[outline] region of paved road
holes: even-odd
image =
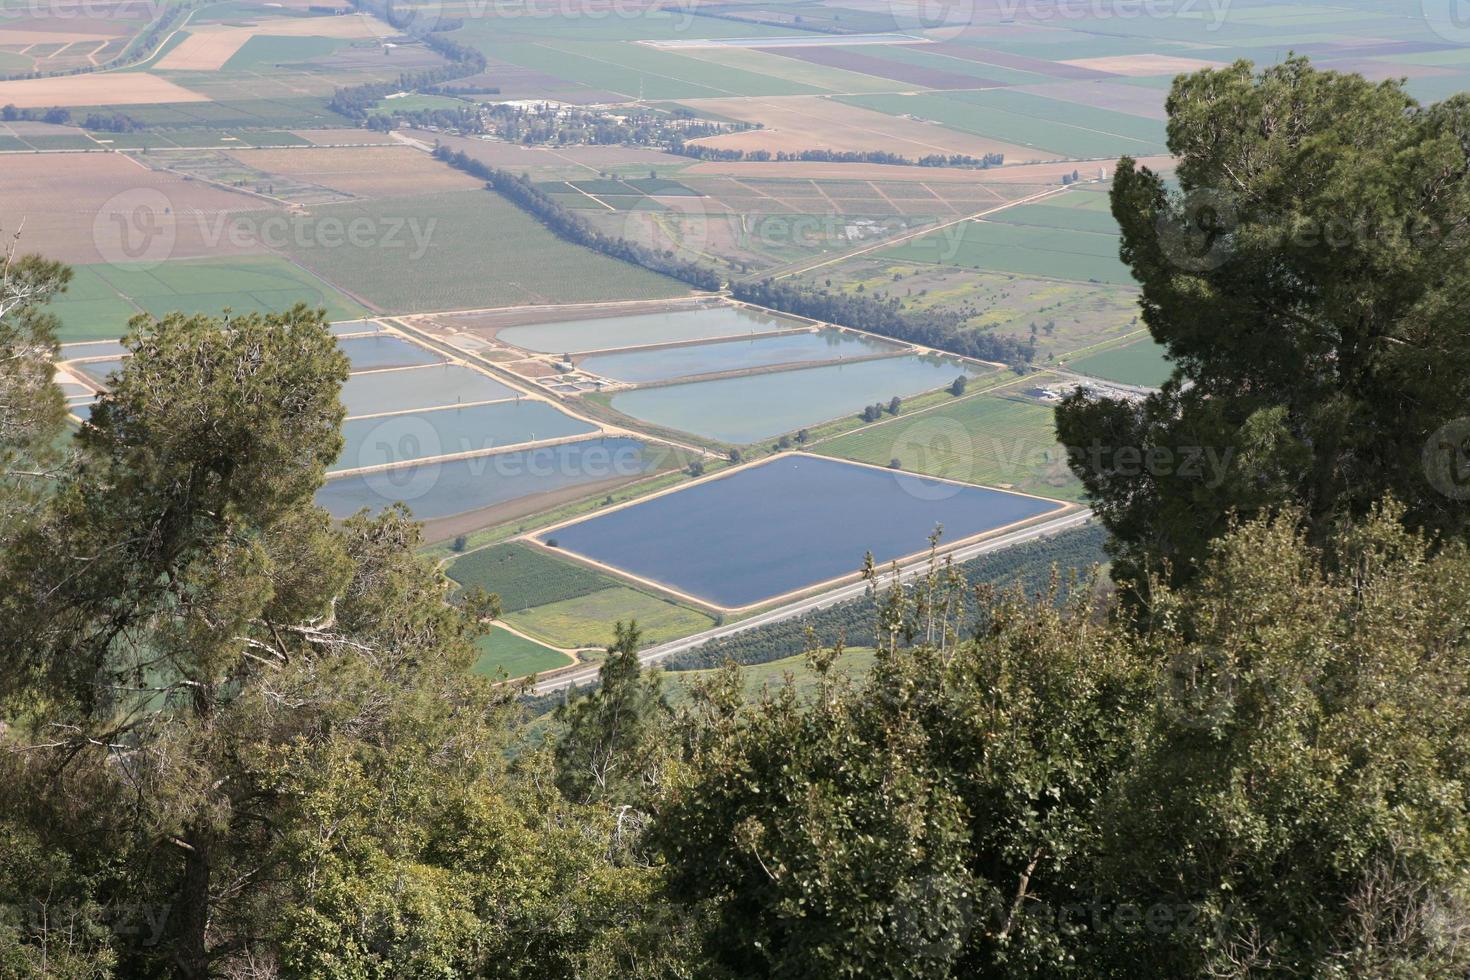
[[[684,638],[649,648],[640,654],[640,662],[646,665],[654,664],[711,640],[780,621],[864,595],[867,583],[858,582],[756,615],[736,623],[721,626]],[[1083,508],[1053,520],[959,548],[950,553],[956,562],[966,561],[982,555],[1079,526],[1092,518],[1092,511]],[[533,689],[535,694],[544,694],[595,681],[599,672],[598,664],[571,670],[539,681]],[[902,581],[910,581],[923,575],[928,570],[926,561],[899,570]],[[886,585],[891,578],[891,573],[884,575],[881,581]]]

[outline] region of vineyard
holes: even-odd
[[[449,576],[463,587],[478,586],[500,597],[502,610],[507,613],[586,595],[618,584],[613,579],[587,567],[558,559],[523,543],[511,542],[468,554],[456,560],[448,569]]]

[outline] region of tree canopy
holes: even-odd
[[[1256,74],[1248,62],[1177,78],[1168,100],[1168,146],[1177,159],[1177,187],[1126,157],[1115,174],[1111,206],[1122,232],[1121,255],[1141,284],[1142,319],[1174,364],[1174,376],[1159,393],[1137,403],[1078,393],[1058,408],[1058,431],[1096,509],[1114,535],[1118,577],[1139,579],[1169,563],[1175,576],[1188,577],[1231,520],[1294,506],[1319,542],[1341,522],[1361,519],[1387,493],[1404,503],[1409,525],[1463,536],[1470,527],[1470,421],[1470,317],[1462,300],[1470,281],[1470,95],[1422,107],[1397,82],[1369,83],[1360,76],[1317,70],[1295,57]],[[1206,449],[1227,463],[1218,469],[1190,465]],[[1464,470],[1452,486],[1443,477]]]

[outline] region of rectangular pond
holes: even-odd
[[[328,329],[333,335],[338,337],[357,334],[370,334],[384,332],[386,328],[380,323],[370,320],[358,320],[354,321],[340,321],[332,323]]]
[[[898,345],[836,328],[827,328],[823,330],[741,340],[594,355],[583,360],[579,367],[593,374],[623,382],[635,384],[670,380],[710,373],[745,370],[779,365],[863,357],[900,350]]]
[[[530,442],[594,433],[597,427],[567,415],[545,401],[525,399],[460,408],[450,408],[371,418],[350,419],[343,424],[344,449],[331,471],[401,463]]]
[[[974,373],[971,367],[953,359],[933,356],[906,355],[898,357],[619,392],[611,397],[612,408],[634,418],[733,445],[750,444],[849,414],[860,413],[864,406],[947,386],[959,375]]]
[[[446,359],[435,352],[400,337],[385,334],[343,338],[338,340],[338,346],[347,354],[353,371],[359,371],[441,363]]]
[[[571,353],[704,340],[801,328],[805,323],[785,317],[761,313],[741,307],[719,306],[703,309],[684,309],[662,313],[648,313],[507,327],[497,332],[496,339],[523,349],[546,353]]]
[[[120,357],[87,362],[82,364],[74,365],[75,370],[79,371],[99,382],[105,384],[109,375],[122,369],[124,358]]]
[[[801,454],[789,455],[547,532],[541,538],[569,552],[598,561],[721,607],[741,608],[859,571],[869,550],[879,564],[925,551],[929,534],[942,524],[946,541],[955,541],[1057,510],[1063,505],[1025,496]]]
[[[108,340],[102,341],[68,344],[62,345],[59,349],[59,359],[64,360],[70,360],[83,358],[104,357],[118,358],[125,355],[128,351],[120,341]]]
[[[474,369],[462,365],[445,364],[351,375],[343,387],[341,397],[350,417],[355,416],[432,408],[516,397],[516,390]]]
[[[397,502],[406,502],[419,520],[434,520],[477,511],[536,494],[550,493],[574,487],[643,476],[663,466],[668,451],[631,439],[610,437],[464,459],[418,464],[362,475],[352,475],[329,480],[316,494],[317,503],[339,519],[365,508],[375,513]]]

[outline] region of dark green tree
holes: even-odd
[[[557,718],[566,726],[556,745],[558,783],[567,798],[576,802],[633,805],[644,803],[658,783],[661,770],[659,740],[669,713],[658,672],[644,673],[638,659],[643,637],[635,622],[618,623],[599,674],[599,687],[594,691],[559,708]]]
[[[1461,299],[1470,287],[1470,96],[1421,107],[1396,82],[1370,83],[1359,76],[1317,70],[1295,57],[1255,75],[1248,62],[1179,78],[1168,100],[1168,145],[1178,159],[1178,192],[1170,192],[1162,177],[1124,157],[1115,176],[1111,205],[1122,232],[1122,257],[1142,285],[1142,318],[1176,368],[1163,390],[1137,403],[1079,393],[1057,409],[1058,430],[1096,510],[1114,536],[1115,577],[1138,581],[1167,564],[1177,580],[1189,577],[1233,516],[1299,508],[1311,536],[1320,543],[1340,522],[1360,519],[1387,493],[1405,503],[1408,523],[1462,536],[1470,526],[1470,315]]]
[[[71,277],[70,269],[34,256],[18,256],[13,241],[0,257],[0,381],[0,545],[32,519],[59,462],[56,443],[64,428],[64,407],[60,390],[52,381],[56,319],[45,310],[46,302],[65,288]]]

